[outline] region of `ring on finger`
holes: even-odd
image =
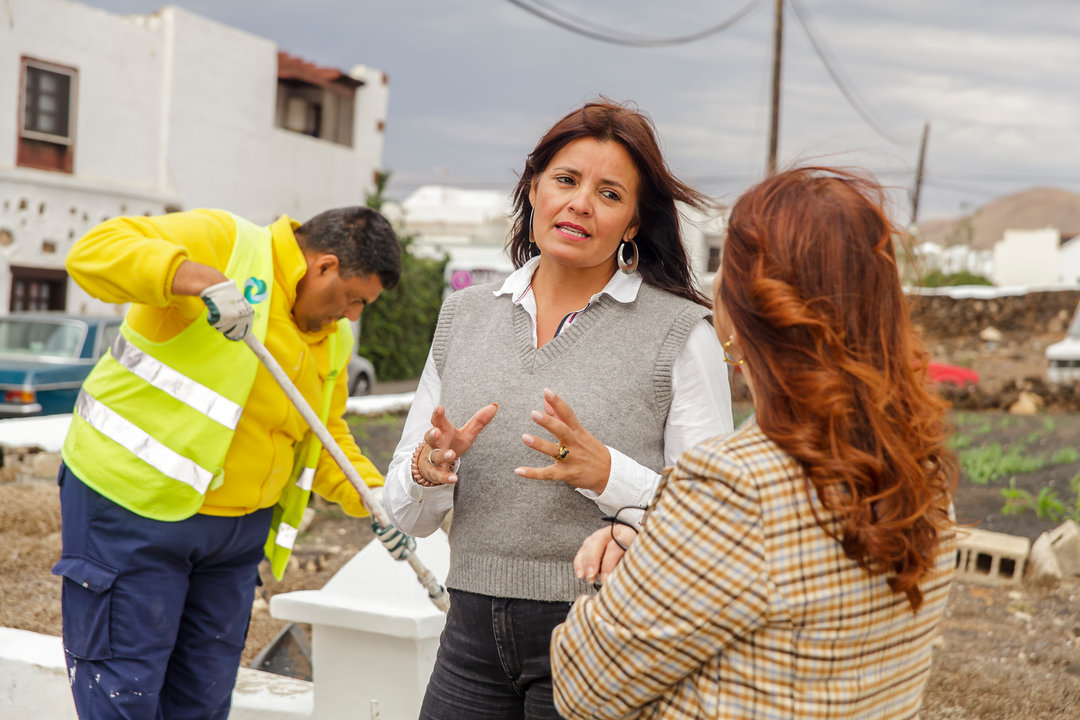
[[[560,444],[557,452],[550,456],[555,460],[560,462],[565,460],[569,453],[569,449],[563,445]]]
[[[440,464],[435,462],[432,457],[432,455],[438,448],[432,448],[427,455],[427,459],[429,463],[434,466]]]

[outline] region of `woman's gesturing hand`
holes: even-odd
[[[626,525],[614,524],[609,528],[603,528],[594,532],[586,538],[575,556],[573,564],[576,576],[592,583],[604,582],[622,559],[630,545],[636,538],[637,532]]]
[[[532,411],[532,419],[555,437],[555,441],[545,440],[529,434],[521,436],[525,445],[553,459],[553,463],[545,467],[517,467],[514,472],[523,477],[534,479],[563,481],[577,488],[587,489],[600,495],[606,488],[611,469],[611,457],[607,447],[581,425],[571,407],[553,391],[547,388],[544,392],[544,413],[537,410]]]
[[[481,408],[460,428],[455,427],[446,416],[445,409],[442,405],[436,406],[431,416],[431,426],[424,436],[424,441],[429,450],[421,452],[417,460],[418,469],[425,480],[439,484],[452,484],[457,482],[458,476],[452,472],[454,462],[469,449],[479,434],[494,417],[498,408],[498,403],[492,403]]]

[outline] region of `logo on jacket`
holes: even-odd
[[[267,297],[267,287],[264,281],[255,277],[250,277],[245,281],[244,288],[244,298],[251,304],[256,304],[264,301]]]

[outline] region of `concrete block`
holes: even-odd
[[[1017,584],[1022,580],[1031,543],[1027,538],[974,529],[961,528],[957,530],[957,554],[956,579],[983,585],[998,586]]]
[[[1049,540],[1064,575],[1080,575],[1080,526],[1072,520],[1067,520],[1057,528],[1048,532]]]
[[[1054,584],[1062,579],[1063,573],[1057,556],[1052,546],[1049,533],[1042,533],[1031,547],[1028,560],[1027,576],[1031,581],[1048,584]]]

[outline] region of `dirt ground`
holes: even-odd
[[[1080,718],[1080,578],[1071,578],[1050,587],[1027,583],[1010,588],[991,588],[955,582],[937,646],[922,717],[931,720],[995,720]],[[1015,487],[1034,496],[1049,487],[1070,511],[1077,496],[1070,481],[1080,474],[1080,460],[1058,452],[1068,448],[1080,449],[1080,414],[1040,414],[1023,418],[1002,412],[954,412],[958,452],[995,444],[1023,450],[1027,457],[1059,458],[1037,469],[998,477],[981,486],[964,477],[955,498],[958,520],[984,529],[1025,536],[1033,541],[1044,531],[1056,527],[1061,519],[1039,518],[1032,509],[1018,515],[1002,515],[1002,490],[1015,477]],[[51,634],[60,634],[60,581],[48,572],[60,553],[59,512],[55,484],[42,482],[0,484],[0,625]],[[368,523],[347,518],[333,507],[316,502],[314,521],[299,538],[294,565],[280,583],[263,570],[264,585],[257,592],[244,660],[248,664],[285,625],[269,616],[267,599],[280,592],[321,587],[350,557],[372,538]],[[972,350],[963,363],[976,368],[986,382],[1044,372],[1041,351],[1028,358],[1014,348],[993,353]],[[385,470],[404,417],[390,415],[353,421],[354,434],[378,466]],[[951,348],[944,347],[934,354],[939,357]]]

